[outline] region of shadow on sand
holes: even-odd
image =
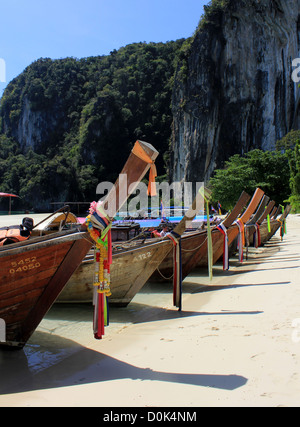
[[[72,386],[82,384],[104,383],[108,381],[123,379],[127,379],[147,381],[158,381],[192,385],[202,387],[216,388],[226,390],[234,390],[246,384],[247,380],[245,377],[233,374],[229,375],[188,374],[182,373],[156,371],[148,368],[140,368],[94,350],[83,347],[73,341],[53,335],[46,337],[44,332],[36,332],[40,341],[48,340],[47,349],[37,351],[35,357],[41,356],[44,351],[43,357],[57,352],[55,360],[52,365],[44,366],[41,371],[34,373],[30,367],[30,358],[25,350],[14,352],[0,351],[0,395],[26,392],[31,391]],[[67,350],[67,355],[62,350]]]
[[[204,293],[216,291],[221,290],[251,287],[270,286],[274,286],[287,285],[291,283],[290,281],[282,282],[271,282],[248,284],[241,284],[235,283],[235,284],[213,285],[198,285],[194,283],[191,281],[188,281],[184,282],[184,289],[186,292],[190,292],[191,294],[200,293]]]
[[[128,324],[140,324],[152,322],[178,319],[183,318],[222,315],[254,315],[261,314],[261,311],[237,311],[215,312],[193,311],[184,310],[180,311],[175,307],[171,309],[161,307],[157,307],[139,302],[132,302],[126,307],[110,307],[109,322],[111,326],[115,323]],[[47,320],[57,320],[62,321],[77,322],[79,318],[78,313],[78,308],[80,311],[80,322],[86,322],[91,323],[93,307],[89,304],[69,304],[63,307],[55,304],[47,314]],[[254,285],[236,285],[212,286],[214,285],[205,286],[187,282],[184,286],[183,290],[193,294],[198,293],[204,293],[217,290],[233,288],[243,286],[256,286]],[[170,298],[173,296],[170,291]]]

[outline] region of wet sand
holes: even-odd
[[[240,265],[235,257],[231,259],[229,272],[223,272],[221,265],[214,266],[214,277],[210,284],[205,270],[197,270],[185,279],[183,286],[183,311],[179,312],[172,307],[172,284],[147,284],[127,308],[110,308],[110,323],[102,340],[96,342],[92,335],[92,308],[91,304],[79,305],[67,305],[55,304],[46,316],[23,350],[16,352],[0,352],[0,407],[37,406],[160,407],[245,406],[300,406],[300,319],[300,253],[300,216],[290,215],[287,222],[288,233],[281,242],[277,233],[264,248],[251,249],[249,259]]]

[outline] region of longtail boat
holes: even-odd
[[[197,208],[201,205],[200,200],[202,196],[199,192],[194,200],[192,205],[181,220],[167,236],[159,238],[137,240],[113,244],[112,261],[110,273],[111,275],[111,282],[110,287],[112,295],[108,298],[109,304],[124,306],[128,305],[136,294],[138,293],[167,255],[174,250],[179,248],[179,239],[185,231],[188,223],[193,220],[197,213]],[[69,302],[90,302],[92,298],[92,290],[93,262],[94,256],[91,252],[84,260],[71,278],[61,294],[58,301],[66,303]],[[177,301],[177,307],[181,303]]]
[[[236,220],[240,215],[240,220],[244,223],[249,219],[255,210],[264,193],[261,189],[257,189],[252,198],[245,212],[240,214],[251,197],[246,192],[242,192],[241,196],[233,209],[220,225],[211,229],[211,234],[213,250],[213,259],[212,263],[215,264],[225,253],[224,262],[224,269],[227,264],[226,255],[227,251],[231,244],[238,235],[239,229]],[[204,230],[193,233],[186,233],[182,239],[182,256],[183,260],[182,265],[182,278],[184,279],[194,268],[199,267],[208,268],[208,245],[207,232]],[[169,255],[163,262],[150,279],[154,281],[170,281],[173,269],[173,258]],[[224,232],[227,232],[224,238]]]
[[[269,202],[264,212],[261,216],[257,221],[257,225],[258,223],[260,226],[266,221],[268,216],[270,216],[273,210],[275,205],[275,200],[274,202],[273,200]]]
[[[219,246],[219,251],[215,258],[218,260],[223,256],[223,269],[225,270],[229,269],[229,255],[233,247],[235,248],[238,242],[239,250],[239,260],[242,261],[243,259],[244,247],[245,243],[244,240],[244,236],[245,224],[249,221],[251,217],[254,213],[261,200],[264,195],[264,191],[259,188],[257,188],[254,193],[248,206],[244,213],[237,219],[234,224],[227,229],[223,230],[224,232],[223,248]]]
[[[253,233],[249,234],[249,244],[252,244],[257,247],[261,245],[262,245],[262,234],[265,228],[267,231],[268,225],[268,217],[272,211],[275,205],[275,201],[270,201],[265,208],[265,209],[261,216],[256,220],[255,224],[252,225],[253,229]]]
[[[260,227],[261,233],[261,243],[262,245],[266,243],[268,241],[275,235],[278,230],[280,230],[280,234],[281,238],[283,237],[286,231],[286,219],[289,214],[291,210],[291,206],[287,205],[283,211],[282,206],[278,207],[273,217],[271,217],[269,226],[266,221],[264,221],[264,225]],[[279,216],[280,212],[282,214]]]
[[[31,233],[31,237],[35,237],[45,235],[53,234],[53,232],[58,232],[63,230],[67,228],[79,229],[80,225],[77,218],[70,210],[70,205],[65,205],[60,208],[40,221],[39,223],[34,225]]]
[[[278,205],[280,206],[274,206],[273,210],[271,212],[269,217],[269,221],[267,221],[267,226],[262,227],[261,230],[261,244],[263,245],[269,240],[270,240],[273,235],[277,231],[279,223],[278,222],[278,218],[282,213],[282,206]]]
[[[44,236],[34,237],[24,241],[7,245],[0,247],[0,315],[1,325],[5,324],[5,338],[1,333],[0,346],[8,348],[22,348],[26,343],[56,299],[70,278],[91,248],[94,243],[86,229],[83,227],[84,231],[72,230],[63,231]],[[133,152],[135,145],[122,171],[122,176],[127,175],[127,189],[121,191],[118,178],[113,191],[109,192],[104,202],[105,206],[115,198],[115,212],[126,202],[129,195],[134,192],[136,187],[154,162],[158,153],[151,145],[137,140],[139,150],[144,150],[149,161],[144,160]]]
[[[81,227],[81,224],[85,222],[85,218],[79,218],[70,211],[70,205],[65,205],[53,213],[49,215],[37,224],[34,227],[31,233],[31,236],[40,236],[50,234],[67,229],[77,229]],[[128,222],[124,222],[121,224],[113,222],[111,229],[112,235],[112,241],[121,241],[128,240],[134,237],[139,234],[141,228],[139,223],[132,221]]]
[[[245,236],[246,256],[246,260],[248,256],[248,249],[250,245],[250,241],[253,240],[254,235],[257,242],[261,240],[260,239],[259,227],[257,224],[257,222],[262,215],[263,215],[266,208],[266,206],[270,199],[267,195],[264,195],[261,200],[259,205],[256,211],[253,215],[245,225]],[[258,243],[255,245],[258,246]],[[260,246],[260,241],[259,244]]]
[[[207,246],[208,238],[206,230],[197,230],[193,232],[186,232],[182,237],[181,247],[182,253],[182,280],[195,268],[199,266],[208,266],[208,248]],[[155,282],[160,281],[170,281],[173,274],[173,255],[169,254],[163,261],[155,273],[152,275],[150,280]],[[235,206],[223,222],[228,228],[237,218],[245,207],[250,198],[250,197],[246,192],[242,192],[240,197]],[[223,237],[217,227],[213,227],[211,233],[213,252],[213,265],[222,254],[222,251],[219,256],[219,246],[223,249]]]
[[[243,227],[243,231],[240,229],[239,235],[230,243],[229,248],[229,255],[232,256],[237,250],[240,244],[246,252],[246,259],[248,255],[248,249],[251,242],[253,242],[253,236],[255,235],[260,236],[259,232],[259,228],[258,221],[264,213],[267,204],[269,200],[269,196],[263,195],[257,208],[253,215],[251,215],[250,219],[245,223]],[[258,236],[256,241],[260,240]],[[242,260],[242,257],[239,258]]]

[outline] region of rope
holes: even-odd
[[[199,249],[206,243],[208,239],[208,234],[207,236],[203,242],[197,247],[192,249],[183,249],[182,247],[182,252],[192,252]],[[211,231],[215,230],[219,227],[216,226],[212,228]]]
[[[164,276],[161,272],[157,266],[157,270],[158,272],[164,280],[169,281],[174,277],[174,273],[168,278]]]
[[[229,262],[228,243],[227,228],[225,227],[223,223],[222,223],[218,226],[217,227],[219,230],[223,235],[224,240],[223,243],[223,269],[224,271],[229,270]]]
[[[183,249],[182,247],[182,252],[191,252],[195,251],[199,249],[205,244],[208,239],[208,237],[206,237],[206,238],[198,247],[191,249]]]
[[[181,245],[181,236],[172,230],[167,236],[172,242],[174,246],[173,255],[173,272],[174,270],[173,279],[173,305],[177,307],[181,312],[182,304],[182,268]]]

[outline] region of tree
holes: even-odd
[[[209,186],[212,190],[212,199],[214,203],[220,201],[221,205],[227,210],[232,209],[243,189],[251,195],[258,186],[273,200],[278,204],[283,204],[290,195],[290,188],[289,184],[290,178],[290,170],[288,160],[285,154],[278,151],[272,152],[255,149],[249,152],[243,157],[239,155],[232,156],[225,164],[225,168],[215,170],[214,175],[209,182]]]
[[[277,142],[277,149],[280,150],[286,154],[288,160],[290,171],[290,184],[291,194],[287,201],[291,204],[292,208],[292,212],[296,213],[300,212],[300,130],[292,130],[283,138]]]

